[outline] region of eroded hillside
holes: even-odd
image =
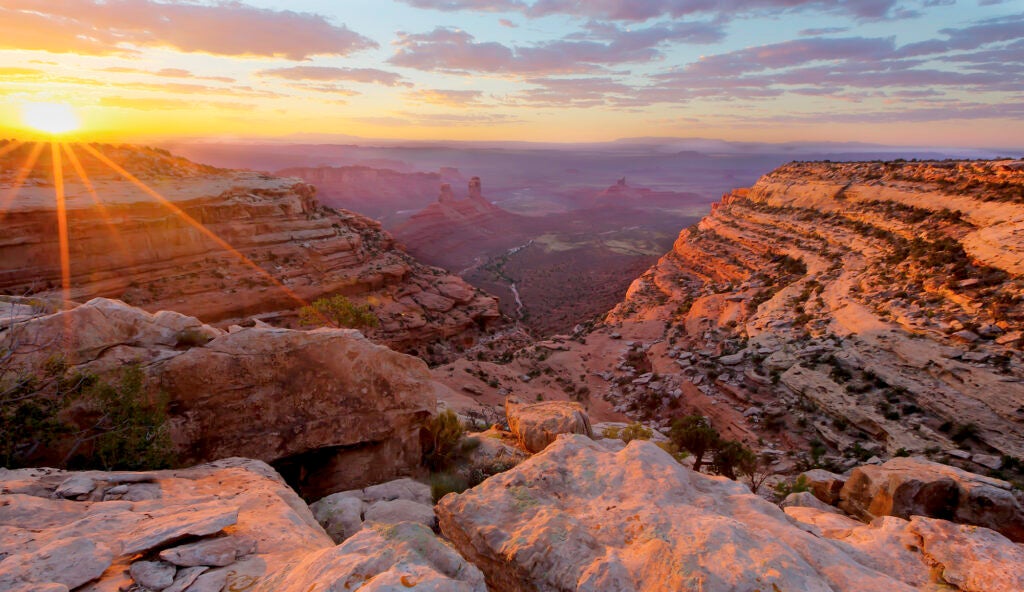
[[[682,232],[672,251],[633,285],[625,302],[609,315],[609,322],[629,324],[652,319],[665,321],[665,355],[676,360],[674,372],[700,387],[719,420],[759,432],[793,432],[848,457],[929,451],[998,469],[1002,453],[1019,457],[1024,451],[1024,391],[1021,347],[1024,312],[1024,162],[794,163],[777,169],[752,187],[728,194],[699,225]],[[611,395],[636,412],[658,416],[664,410],[645,408],[627,388]]]

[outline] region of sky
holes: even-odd
[[[177,138],[331,141],[345,137],[560,142],[590,142],[649,136],[703,137],[745,141],[856,141],[918,146],[1024,148],[1024,0],[222,0],[0,0],[0,138],[31,135],[22,115],[31,103],[70,104],[82,126],[73,138],[132,141]]]

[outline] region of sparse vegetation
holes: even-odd
[[[367,305],[355,304],[342,294],[315,300],[311,305],[302,307],[299,312],[300,323],[307,326],[330,324],[334,326],[361,329],[377,328],[380,324],[379,319]]]

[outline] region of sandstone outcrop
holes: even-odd
[[[294,178],[280,178],[252,172],[219,170],[194,164],[153,149],[103,146],[98,148],[153,190],[164,203],[115,173],[84,149],[75,146],[92,184],[83,184],[67,166],[66,187],[70,248],[71,300],[85,300],[98,296],[119,298],[151,311],[174,310],[222,325],[254,315],[279,325],[295,325],[295,310],[319,297],[340,294],[369,305],[381,324],[368,335],[395,347],[441,361],[449,352],[451,339],[468,346],[487,327],[500,320],[496,300],[439,269],[427,267],[400,250],[378,222],[351,212],[328,208],[318,204],[315,188]],[[0,293],[60,297],[61,271],[59,240],[54,225],[55,205],[49,165],[43,158],[3,214],[4,236],[0,243]],[[12,191],[13,178],[0,170],[0,192]],[[0,165],[15,166],[21,163],[12,154]]]
[[[561,434],[581,434],[591,438],[594,436],[588,415],[581,404],[573,402],[554,401],[530,404],[525,404],[510,397],[505,401],[505,410],[510,432],[516,437],[523,448],[532,453],[540,452]]]
[[[108,375],[128,364],[139,364],[153,393],[161,392],[167,397],[172,438],[184,463],[243,455],[272,463],[305,495],[315,499],[336,491],[365,486],[418,471],[421,452],[419,434],[424,420],[434,413],[440,385],[432,381],[425,362],[373,343],[354,330],[324,329],[305,331],[263,327],[239,328],[226,332],[202,324],[196,319],[168,311],[152,314],[117,301],[96,299],[82,305],[15,325],[2,336],[7,347],[15,344],[12,366],[30,372],[42,367],[54,353],[60,352],[70,371],[84,371]],[[203,343],[180,343],[184,335],[204,335]]]
[[[855,469],[840,492],[839,506],[851,514],[867,520],[880,516],[895,516],[903,518],[918,516],[941,518],[955,522],[983,526],[999,532],[1017,542],[1024,542],[1024,507],[1009,483],[918,458],[895,458],[879,466],[864,465]]]
[[[70,473],[49,469],[0,470],[0,551],[5,557],[0,563],[0,588],[34,590],[57,584],[84,591],[107,591],[136,584],[149,584],[152,589],[198,591],[231,587],[242,589],[302,556],[333,545],[302,501],[269,466],[261,462],[244,459],[228,459],[179,471]],[[74,478],[93,482],[93,488],[75,501],[53,497],[62,483]]]
[[[633,441],[617,453],[580,435],[563,436],[537,456],[461,494],[448,494],[437,507],[441,530],[464,556],[482,569],[491,590],[618,590],[830,590],[839,591],[936,589],[946,585],[959,590],[1014,590],[1024,576],[1020,547],[991,530],[920,518],[909,522],[895,518],[891,528],[881,529],[813,508],[795,508],[844,520],[847,527],[824,534],[812,523],[798,523],[739,483],[690,471],[649,441]]]
[[[897,162],[788,164],[761,178],[754,186],[727,194],[698,225],[682,232],[671,251],[632,285],[625,301],[606,318],[610,327],[623,335],[642,335],[655,320],[666,325],[660,335],[645,335],[649,358],[664,383],[676,380],[696,386],[683,400],[684,410],[710,416],[718,429],[751,443],[760,438],[780,448],[804,452],[820,441],[828,465],[842,471],[877,454],[882,460],[897,453],[928,454],[978,470],[1001,469],[1000,456],[1024,457],[1024,355],[1020,339],[1024,318],[1024,169],[1018,161]],[[647,389],[619,383],[606,397],[634,418],[659,421],[678,413],[671,399],[650,397]]]
[[[344,590],[354,586],[362,590],[443,590],[477,592],[486,591],[482,574],[423,525],[406,522],[394,524],[377,523],[336,546],[314,519],[308,508],[270,467],[259,461],[234,458],[177,471],[68,473],[51,469],[0,470],[0,589],[21,592],[77,589],[83,592],[104,592],[127,589],[172,592],[219,592],[223,590],[251,590],[269,592],[307,592],[312,589]],[[71,493],[64,485],[72,479],[78,491],[91,482],[93,487],[74,501],[62,499],[58,492]],[[409,488],[399,483],[378,486],[380,496]]]
[[[474,176],[468,187],[469,197],[460,200],[455,198],[449,185],[442,185],[438,199],[414,214],[406,221],[392,228],[395,238],[407,247],[410,253],[423,261],[451,269],[461,269],[469,265],[481,254],[511,248],[526,241],[522,237],[522,227],[531,223],[531,218],[508,212],[483,198],[481,180]]]

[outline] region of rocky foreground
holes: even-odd
[[[807,494],[793,494],[783,510],[729,479],[694,473],[651,442],[594,441],[580,434],[559,437],[541,453],[463,493],[447,495],[431,509],[427,487],[409,479],[333,495],[313,505],[316,517],[265,463],[235,458],[179,471],[69,473],[47,469],[0,470],[0,588],[14,592],[123,590],[179,592],[352,590],[517,591],[536,590],[649,591],[692,590],[822,591],[907,590],[1017,591],[1024,588],[1024,548],[994,531],[927,516],[927,507],[918,505],[909,519],[884,514],[865,524]],[[908,460],[909,465],[890,467],[890,483],[927,491],[942,480],[928,479],[929,462]],[[843,498],[862,497],[846,482]],[[1007,485],[996,481],[984,484],[990,493]],[[431,529],[436,511],[441,536]]]
[[[375,221],[355,213],[323,207],[316,199],[316,189],[294,178],[273,177],[254,172],[222,170],[195,164],[154,148],[99,146],[98,150],[152,189],[159,198],[130,182],[88,152],[71,145],[87,175],[88,183],[76,175],[69,161],[65,162],[72,300],[86,300],[98,296],[118,298],[151,311],[174,310],[225,326],[252,316],[279,325],[295,325],[295,313],[304,302],[339,294],[369,305],[381,324],[369,334],[396,349],[413,352],[433,360],[448,359],[456,348],[470,345],[499,318],[497,301],[442,270],[425,266],[396,247],[394,240]],[[0,293],[60,297],[61,265],[52,169],[47,149],[3,211],[4,236],[0,241]],[[28,144],[0,159],[0,192],[8,196],[18,181],[18,171],[32,146]]]

